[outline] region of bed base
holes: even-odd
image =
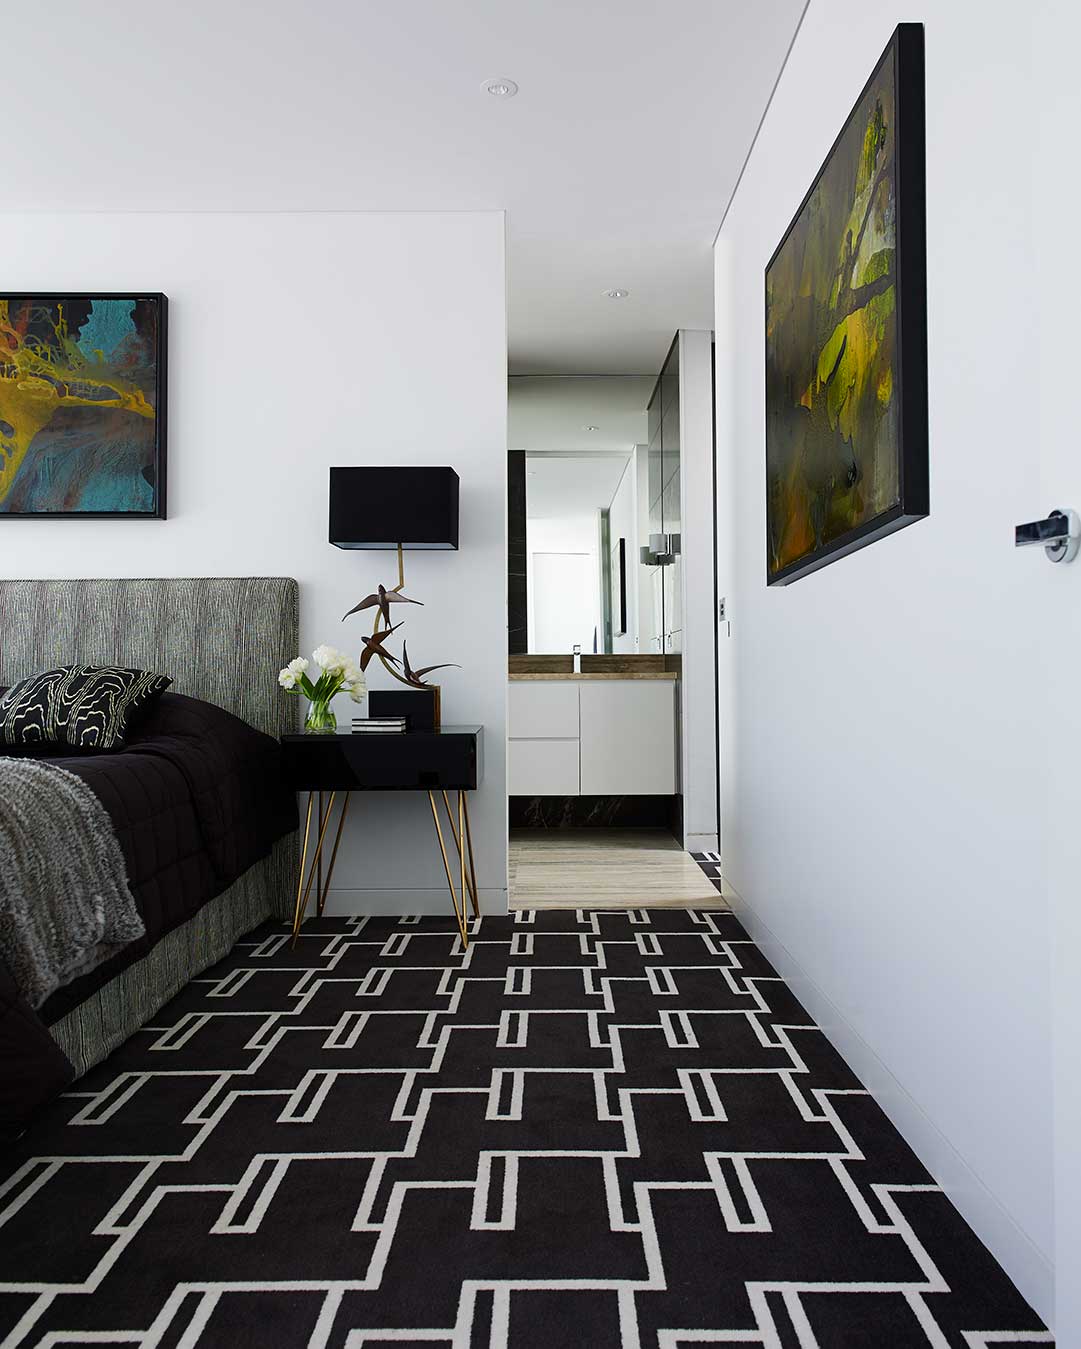
[[[184,923],[170,931],[143,958],[125,969],[48,1029],[80,1077],[116,1049],[191,981],[227,955],[238,939],[269,918],[284,919],[291,916],[290,890],[298,862],[296,834],[280,839],[269,856],[254,864],[248,871]]]

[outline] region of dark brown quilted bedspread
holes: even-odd
[[[56,991],[37,1012],[41,1022],[51,1025],[231,884],[296,825],[296,800],[281,776],[279,743],[219,707],[179,694],[165,693],[131,734],[123,750],[89,755],[34,754],[83,778],[110,815],[126,861],[130,886],[146,927],[146,935],[96,970]],[[5,1040],[12,1036],[25,1046],[24,1009],[0,976],[0,1065],[9,1062]]]

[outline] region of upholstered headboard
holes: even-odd
[[[70,663],[119,664],[160,671],[172,677],[174,691],[215,702],[271,736],[294,730],[298,699],[285,696],[277,685],[277,671],[299,651],[298,584],[294,579],[278,577],[42,580],[0,580],[0,687],[43,670]]]

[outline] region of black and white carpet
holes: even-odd
[[[212,1346],[510,1346],[514,1349],[745,1343],[768,1346],[933,1346],[938,1349],[1047,1344],[1051,1337],[728,912],[654,910],[627,912],[541,912],[482,919],[465,954],[449,919],[347,919],[309,922],[295,951],[279,926],[256,933],[52,1108],[0,1167],[0,1342],[5,1348],[102,1343],[173,1349]]]

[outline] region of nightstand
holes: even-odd
[[[480,916],[467,793],[476,789],[483,777],[483,728],[479,726],[444,726],[439,730],[384,734],[376,733],[293,734],[281,737],[285,778],[294,789],[308,794],[293,930],[295,945],[314,886],[317,914],[323,914],[351,795],[359,791],[427,791],[435,832],[463,945],[468,948],[467,903],[471,903],[474,916]],[[339,806],[332,846],[324,880],[323,853],[336,802]],[[457,859],[451,860],[440,816],[441,802]]]

